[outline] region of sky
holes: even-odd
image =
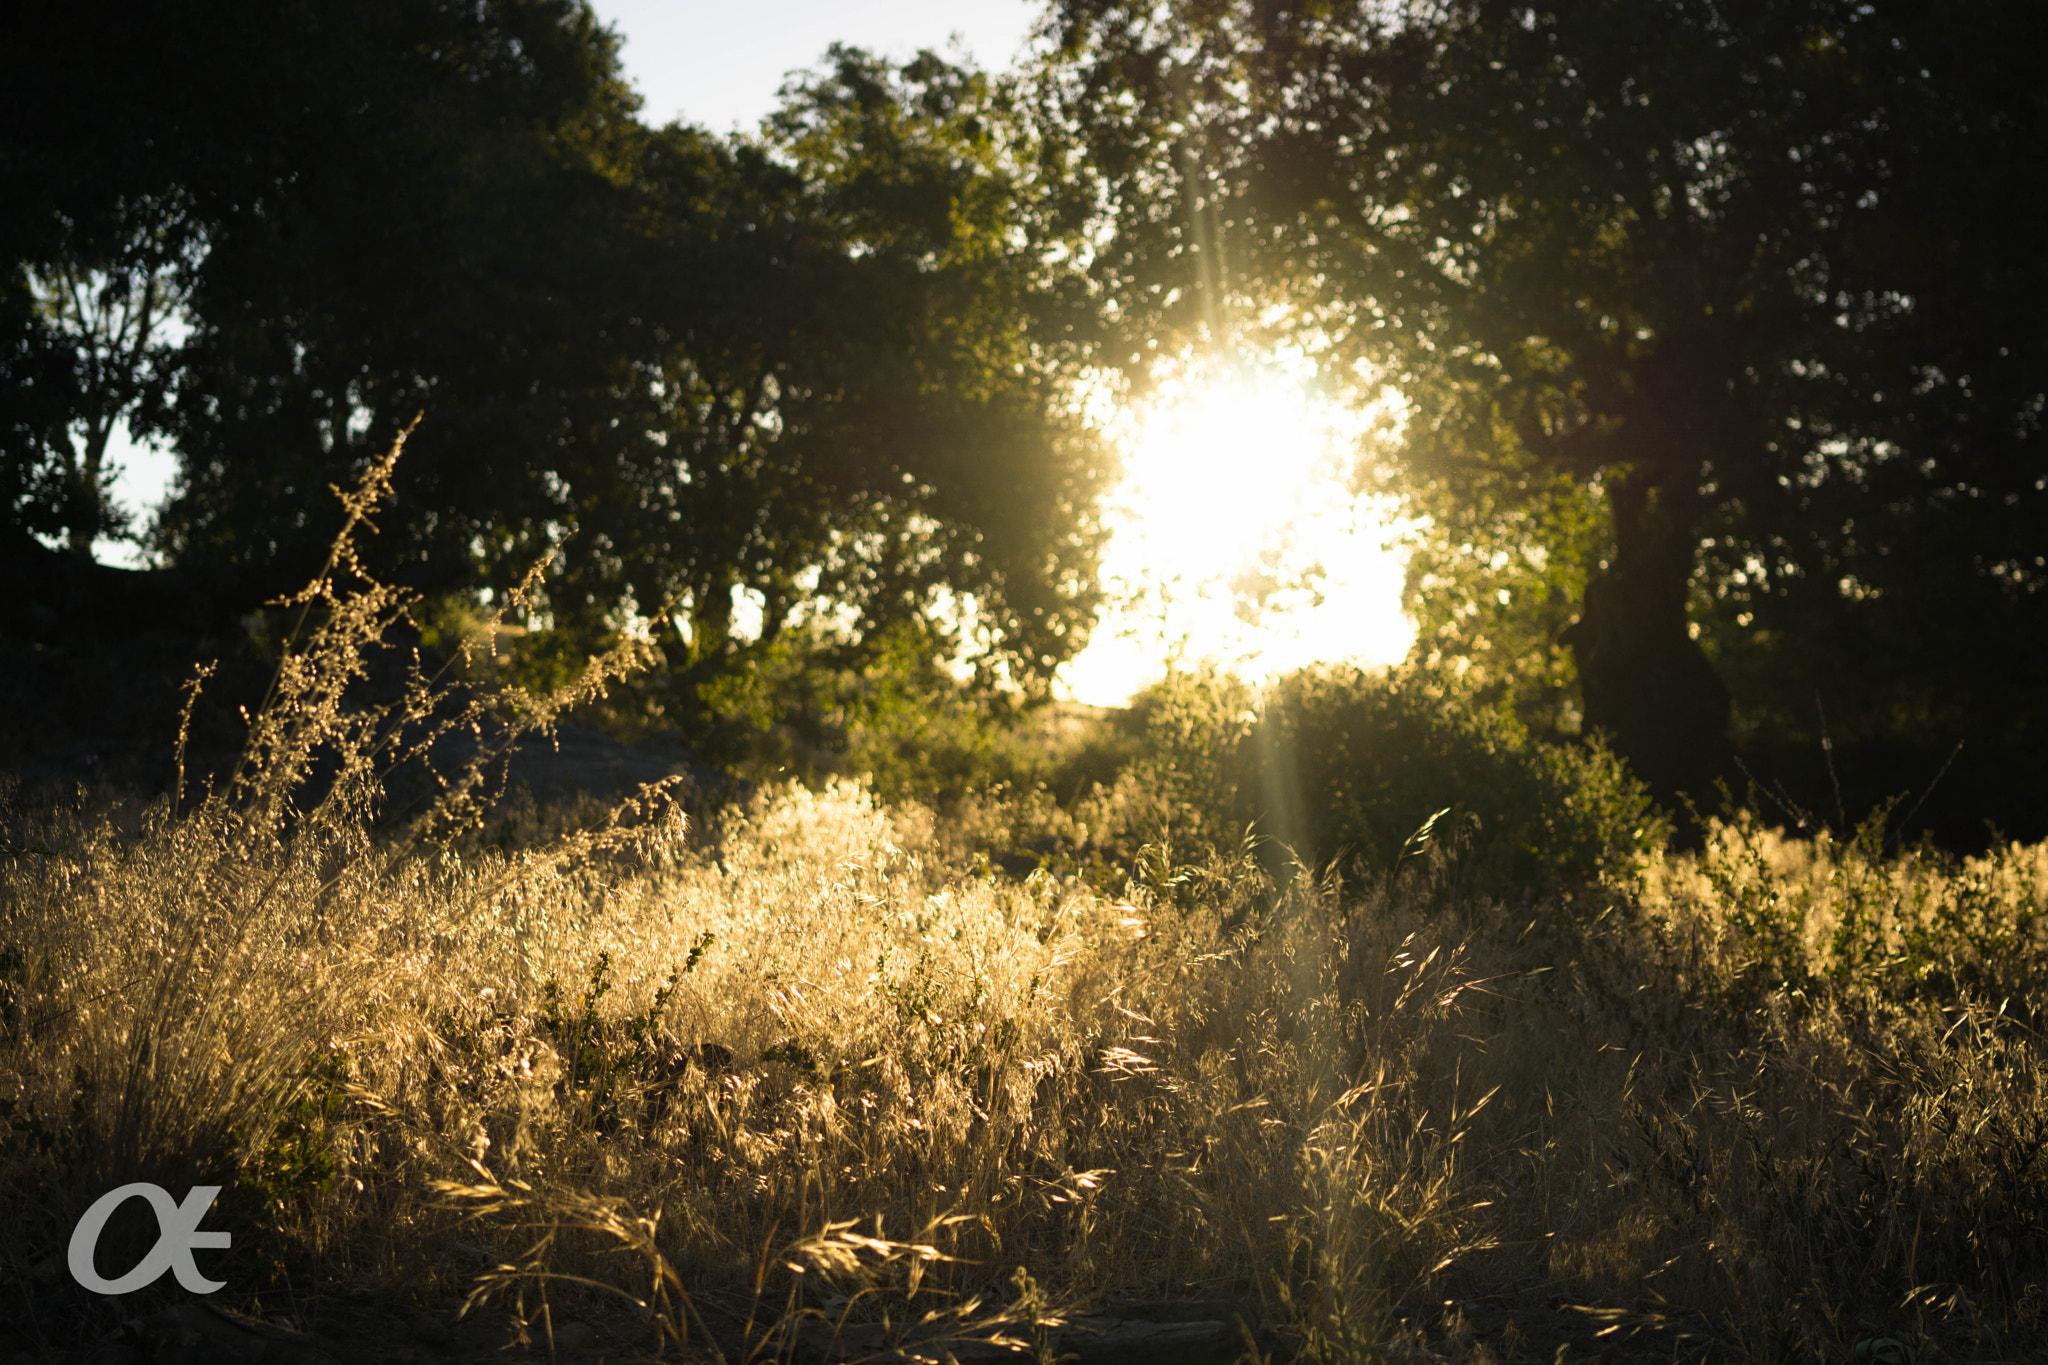
[[[1059,691],[1072,700],[1115,706],[1163,673],[1170,658],[1186,665],[1213,659],[1253,679],[1322,659],[1392,662],[1406,653],[1413,631],[1399,610],[1403,556],[1384,517],[1345,492],[1352,418],[1318,403],[1300,370],[1276,361],[1233,387],[1189,388],[1149,412],[1117,413],[1107,420],[1126,456],[1128,475],[1107,509],[1113,536],[1102,568],[1112,604],[1083,653],[1062,669]],[[1042,5],[1021,0],[779,0],[750,4],[675,0],[594,0],[598,17],[621,35],[624,71],[643,97],[642,119],[657,126],[679,119],[723,133],[751,128],[772,110],[788,73],[814,66],[835,40],[906,60],[922,47],[960,53],[991,69],[1006,66],[1024,50]],[[161,499],[176,468],[168,453],[117,442],[115,500],[141,515]],[[135,548],[103,541],[98,554],[110,563],[139,563]]]
[[[1022,50],[1042,6],[1017,0],[767,0],[767,4],[706,3],[701,0],[595,0],[595,12],[626,39],[622,55],[627,72],[645,99],[642,120],[660,126],[678,118],[722,133],[753,126],[773,108],[777,91],[790,71],[815,65],[833,41],[845,42],[905,60],[924,47],[944,52],[956,35],[979,66],[1003,68]]]

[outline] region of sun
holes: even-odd
[[[1387,511],[1356,496],[1349,478],[1372,416],[1322,399],[1296,366],[1272,364],[1160,386],[1143,407],[1122,414],[1111,430],[1124,452],[1124,479],[1109,501],[1110,542],[1101,569],[1114,604],[1083,652],[1062,671],[1068,695],[1089,703],[1118,704],[1178,663],[1212,660],[1254,679],[1323,659],[1389,663],[1405,655],[1414,635],[1400,608],[1403,561]]]
[[[1130,537],[1124,556],[1141,555],[1150,572],[1167,580],[1199,582],[1257,552],[1268,538],[1300,517],[1302,499],[1321,473],[1329,474],[1330,441],[1300,393],[1270,378],[1237,378],[1160,405],[1141,422],[1126,463],[1119,532]]]

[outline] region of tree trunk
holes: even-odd
[[[1608,490],[1615,531],[1615,554],[1589,581],[1581,617],[1562,637],[1573,651],[1580,682],[1585,732],[1602,732],[1614,749],[1663,802],[1684,794],[1705,799],[1725,760],[1729,695],[1689,630],[1685,607],[1696,551],[1699,498],[1697,475],[1657,483],[1636,472],[1616,479]]]
[[[94,543],[108,521],[105,492],[101,479],[105,458],[111,435],[111,420],[101,413],[94,413],[86,423],[82,452],[75,453],[68,463],[66,496],[67,544],[72,553],[91,558]]]

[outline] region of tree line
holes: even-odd
[[[1472,666],[1537,723],[1599,731],[1666,796],[1732,775],[1730,740],[1820,755],[1860,744],[1889,784],[1963,740],[1993,762],[2042,747],[2041,703],[2048,680],[2048,465],[2040,456],[2044,385],[2036,307],[2048,295],[2030,224],[2011,196],[2043,168],[2042,17],[2031,7],[1782,0],[1579,0],[1566,4],[1193,3],[1171,7],[1062,0],[1054,93],[1118,226],[1110,270],[1121,296],[1149,303],[1132,336],[1212,334],[1220,316],[1311,344],[1333,381],[1398,389],[1409,413],[1377,463],[1435,522],[1408,585],[1427,655]]]
[[[965,647],[994,676],[1035,688],[1086,639],[1109,455],[1079,421],[1075,386],[1195,349],[1303,344],[1338,391],[1401,394],[1403,415],[1368,450],[1360,473],[1430,517],[1409,573],[1421,658],[1461,669],[1541,731],[1602,736],[1668,801],[1750,774],[1802,804],[1850,803],[1943,778],[1952,821],[2042,822],[2028,767],[2048,754],[2048,463],[2041,460],[2043,264],[2021,196],[2043,167],[2043,19],[2032,6],[1892,0],[1177,0],[1055,0],[1035,64],[998,77],[926,56],[900,66],[837,48],[757,134],[730,138],[639,122],[612,34],[568,0],[200,5],[167,0],[106,15],[52,3],[16,6],[6,24],[0,499],[10,526],[79,548],[109,529],[103,435],[114,415],[175,445],[182,475],[152,543],[235,605],[288,587],[323,542],[324,492],[424,410],[380,556],[433,591],[502,592],[551,545],[546,617],[567,647],[666,608],[678,707],[791,637],[843,661],[912,632],[929,655]]]
[[[620,74],[616,38],[571,0],[316,2],[9,7],[3,344],[4,508],[11,525],[81,550],[117,527],[107,494],[106,432],[114,417],[176,449],[180,476],[149,542],[233,612],[288,590],[321,561],[337,512],[327,487],[348,481],[420,413],[375,550],[380,572],[431,593],[503,594],[552,551],[536,612],[568,651],[662,613],[676,698],[737,669],[798,627],[843,646],[912,625],[1028,686],[1073,652],[1092,615],[1103,449],[1070,411],[1068,377],[1084,354],[1022,126],[994,78],[928,57],[899,67],[841,50],[792,87],[771,126],[746,139],[643,124]]]

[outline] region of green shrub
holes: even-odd
[[[1127,820],[1146,827],[1150,837],[1228,850],[1250,825],[1314,867],[1334,862],[1352,874],[1386,874],[1422,854],[1456,852],[1463,884],[1499,894],[1530,893],[1593,880],[1639,851],[1661,845],[1667,829],[1641,784],[1600,746],[1561,746],[1538,741],[1509,712],[1482,704],[1454,678],[1413,667],[1381,671],[1327,664],[1287,675],[1258,696],[1235,678],[1211,672],[1172,677],[1141,701],[1147,747],[1120,794]]]
[[[789,632],[763,652],[758,667],[706,689],[683,735],[703,759],[760,782],[796,777],[814,788],[833,778],[860,777],[885,801],[913,801],[950,814],[964,799],[1042,788],[1066,803],[1095,783],[1112,780],[1134,747],[1104,709],[1031,696],[954,674],[929,631],[905,626],[880,636],[862,653],[854,654],[819,630]],[[606,716],[591,719],[630,734],[632,728]]]

